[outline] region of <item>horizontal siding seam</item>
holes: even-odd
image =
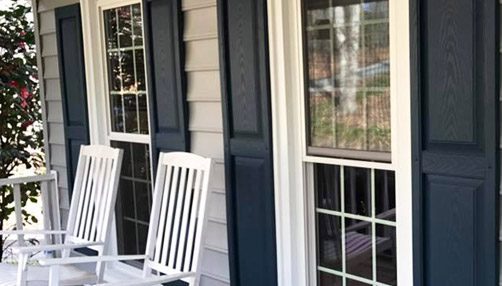
[[[187,99],[188,102],[202,102],[200,103],[206,102],[217,103],[221,103],[221,98],[211,97],[208,96],[202,97],[189,96]]]
[[[194,65],[190,66],[186,66],[185,69],[186,72],[203,71],[219,71],[219,66],[199,66]]]
[[[62,163],[57,162],[51,161],[51,169],[62,168],[66,169],[68,167],[65,165],[60,164]],[[60,145],[58,144],[51,144],[54,145]]]
[[[207,8],[216,7],[217,4],[215,0],[208,0],[210,1],[206,1],[194,4],[186,4],[182,6],[182,10],[185,12],[190,10],[194,10]]]
[[[225,189],[221,187],[211,187],[212,193],[220,195],[226,195]]]
[[[59,123],[59,124],[63,123],[63,120],[54,119],[52,118],[48,118],[47,121],[49,123]]]
[[[53,34],[57,33],[56,32],[56,30],[54,29],[45,29],[47,30],[40,31],[39,35],[41,36],[45,36]]]
[[[58,97],[46,97],[45,100],[47,102],[54,102],[59,103],[57,102],[62,102],[62,99]]]
[[[49,140],[49,144],[54,145],[61,145],[65,143],[60,141],[61,140],[52,139],[50,135],[49,138],[50,136]]]
[[[52,57],[57,58],[54,60],[58,61],[57,56],[58,56],[57,53],[53,55],[48,55],[46,56],[42,55],[42,57],[45,58],[43,59]]]
[[[206,243],[204,246],[205,249],[220,253],[226,255],[228,255],[228,249],[224,249],[224,248],[209,244]]]
[[[209,40],[218,39],[218,37],[217,33],[208,33],[204,34],[184,35],[184,41],[186,42],[190,42],[204,40]]]
[[[53,51],[55,52],[42,52],[42,57],[46,58],[47,57],[56,57],[58,56],[57,52]]]
[[[225,225],[226,227],[227,223],[226,220],[221,218],[213,217],[208,217],[208,221],[214,223],[222,225]]]
[[[58,75],[44,75],[42,78],[46,80],[58,80],[60,79]]]
[[[222,134],[224,129],[220,128],[206,127],[194,126],[190,126],[189,129],[190,132],[208,133],[213,133]]]
[[[201,275],[211,279],[219,281],[225,283],[229,284],[230,282],[229,278],[227,278],[217,274],[210,273],[206,271],[202,271]]]

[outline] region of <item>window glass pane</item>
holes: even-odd
[[[128,219],[124,219],[122,222],[123,229],[122,234],[126,234],[127,235],[118,241],[121,246],[122,251],[120,252],[123,254],[138,254],[137,252],[137,248],[136,244],[137,240],[135,236],[135,235],[137,231],[136,224]]]
[[[319,271],[318,280],[319,278],[319,285],[322,286],[341,286],[343,285],[342,278],[338,276],[330,274],[325,272]]]
[[[377,280],[388,285],[397,285],[397,266],[396,261],[397,257],[396,250],[396,228],[392,226],[381,225],[377,225],[376,230],[376,250],[377,258],[376,256],[377,268]]]
[[[136,197],[135,198],[137,205],[146,206],[146,207],[142,209],[143,211],[137,213],[137,216],[138,220],[145,222],[149,221],[150,211],[149,206],[151,205],[151,201],[150,186],[148,182],[136,182],[134,183],[135,193]]]
[[[304,27],[306,43],[306,64],[307,80],[306,87],[307,93],[309,145],[309,153],[322,152],[318,149],[337,150],[336,156],[353,157],[349,151],[390,152],[391,131],[390,126],[390,86],[389,43],[389,22],[388,1],[314,0],[316,1],[305,1]]]
[[[123,216],[125,217],[129,217],[130,218],[135,216],[134,193],[134,189],[133,182],[129,180],[121,180],[120,190],[121,196],[121,204],[123,212]]]
[[[134,177],[139,178],[146,180],[149,180],[150,176],[150,167],[149,149],[147,145],[139,144],[132,144],[132,150],[134,163],[133,167]]]
[[[126,48],[132,46],[132,20],[131,7],[129,6],[125,6],[123,7],[117,8],[118,19],[119,25],[119,33],[120,47],[122,48]]]
[[[149,133],[148,120],[147,99],[147,95],[145,94],[138,94],[138,110],[139,114],[138,114],[140,122],[140,133],[143,134],[147,134]]]
[[[121,70],[122,90],[125,91],[136,91],[135,84],[135,73],[134,62],[133,51],[123,51],[120,56]]]
[[[331,165],[315,165],[316,181],[315,180],[316,187],[316,195],[317,207],[323,209],[337,211],[341,211],[340,190],[340,167]]]
[[[371,200],[371,170],[369,169],[345,167],[344,182],[345,188],[344,187],[345,192],[344,196],[345,200],[345,212],[347,213],[354,214],[367,217],[371,216],[372,207]]]
[[[396,208],[395,199],[395,172],[390,171],[375,170],[375,201],[376,217],[383,220],[395,221],[396,217],[395,206]]]
[[[318,214],[317,221],[318,219],[318,255],[319,265],[333,270],[342,271],[342,243],[341,239],[342,237],[341,220],[338,216],[322,214]]]
[[[135,53],[136,70],[136,81],[135,90],[141,91],[145,91],[146,89],[145,71],[144,66],[143,64],[137,64],[140,63],[145,63],[144,54],[142,50],[136,50]]]
[[[123,110],[124,110],[123,106],[122,95],[120,94],[112,94],[111,97],[111,113],[112,127],[112,131],[119,132],[123,132],[124,130]]]
[[[142,32],[143,27],[142,20],[141,9],[140,5],[133,5],[132,8],[133,17],[132,21],[133,25],[133,31],[134,45],[139,46],[143,45],[143,30]]]
[[[106,43],[107,73],[110,101],[111,130],[114,132],[122,132],[136,134],[148,134],[148,130],[147,94],[145,70],[145,61],[143,43],[143,29],[141,7],[140,3],[106,10],[103,12]]]
[[[345,246],[346,268],[347,273],[360,277],[368,279],[372,279],[373,255],[372,228],[371,222],[349,219],[345,219]]]
[[[138,133],[138,123],[137,102],[136,95],[134,94],[125,94],[123,97],[124,102],[125,120],[125,129],[127,133]]]
[[[121,89],[121,70],[120,63],[119,54],[120,53],[111,51],[112,52],[108,52],[108,69],[109,87],[111,91],[120,91]]]
[[[112,141],[111,144],[114,147],[124,149],[124,156],[119,184],[119,189],[117,207],[117,233],[119,254],[140,254],[144,253],[144,243],[146,240],[151,204],[151,196],[152,188],[149,149],[148,145],[135,143],[126,142]]]
[[[117,19],[115,11],[116,10],[106,10],[104,13],[105,30],[106,42],[107,49],[113,49],[118,47],[118,40]]]
[[[144,238],[146,238],[148,234],[148,225],[140,224],[138,224],[138,231],[139,237]],[[138,253],[145,253],[147,239],[141,239],[139,240],[138,249],[139,249]]]

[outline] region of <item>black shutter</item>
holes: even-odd
[[[227,209],[231,284],[236,286],[247,285],[277,285],[275,221],[271,123],[271,99],[269,79],[266,0],[217,0],[220,37],[220,56],[223,103]]]
[[[86,145],[90,144],[89,133],[85,70],[80,9],[79,3],[55,9],[57,41],[58,43],[58,54],[63,110],[65,136],[66,154],[66,159],[68,178],[68,185],[70,192],[70,197],[76,172],[80,148],[81,145]]]
[[[148,76],[149,82],[152,147],[153,161],[155,167],[159,151],[190,151],[190,137],[188,127],[188,110],[186,98],[186,78],[184,68],[183,21],[181,5],[182,0],[144,0],[144,17]]]
[[[188,103],[186,99],[186,81],[183,33],[183,21],[182,0],[143,0],[143,5],[145,29],[145,36],[149,97],[150,101],[151,141],[153,167],[155,172],[160,152],[179,151],[190,152],[190,136],[188,126]],[[189,285],[181,281],[176,281],[165,285],[176,286]]]
[[[499,101],[498,68],[498,9],[496,0],[413,0],[411,9],[412,85],[414,173],[414,235],[415,285],[440,286],[467,286],[498,285],[498,180],[498,111]]]

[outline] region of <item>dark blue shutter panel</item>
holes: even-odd
[[[78,162],[79,153],[81,145],[88,145],[90,142],[89,133],[85,70],[80,9],[79,3],[55,9],[57,41],[58,43],[58,56],[62,98],[65,136],[67,172],[68,174],[68,186],[71,192]]]
[[[412,87],[414,174],[414,234],[415,286],[467,286],[498,285],[498,177],[498,155],[499,62],[498,51],[498,0],[413,0],[411,9]]]
[[[266,0],[217,0],[220,38],[220,57],[223,102],[227,211],[231,284],[235,286],[277,285],[277,274],[273,171],[271,123],[271,97],[269,80]]]
[[[156,161],[160,151],[190,151],[190,137],[188,127],[188,110],[186,98],[186,78],[184,68],[183,21],[181,5],[182,0],[143,0],[144,12],[147,64],[149,82],[151,125],[152,146],[154,166],[156,166]]]

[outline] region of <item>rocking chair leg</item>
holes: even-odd
[[[104,281],[104,274],[106,265],[105,262],[97,262],[96,267],[97,273],[97,283],[103,283]]]
[[[58,286],[59,284],[59,265],[55,265],[50,267],[49,278],[49,286]]]
[[[26,286],[27,274],[27,267],[26,269],[27,261],[27,256],[25,255],[20,255],[18,261],[18,267],[16,283],[17,286]]]

